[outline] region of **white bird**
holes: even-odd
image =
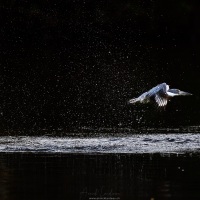
[[[134,104],[138,102],[141,103],[145,103],[154,102],[160,107],[164,107],[167,105],[168,101],[171,97],[178,96],[183,96],[192,95],[191,93],[185,92],[178,89],[169,89],[169,85],[165,84],[167,83],[164,83],[160,84],[139,96],[139,97],[129,100],[129,103]]]

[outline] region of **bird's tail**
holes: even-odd
[[[130,104],[134,104],[138,102],[140,100],[138,98],[135,98],[131,99],[127,102]]]

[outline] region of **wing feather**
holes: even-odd
[[[158,95],[155,95],[155,100],[159,107],[163,107],[166,106],[168,101],[167,100],[167,99]]]
[[[158,93],[161,95],[167,94],[166,93],[169,87],[166,83],[161,83],[163,84],[160,84],[154,87],[147,92],[148,96],[149,97],[153,96]]]

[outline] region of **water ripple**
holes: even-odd
[[[0,152],[30,152],[67,153],[169,153],[198,152],[200,151],[200,134],[193,134],[142,134],[129,136],[111,137],[94,137],[90,138],[56,137],[18,137],[14,137],[6,136],[0,137]]]

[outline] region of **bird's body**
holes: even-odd
[[[168,101],[171,97],[178,96],[182,96],[191,95],[190,93],[181,91],[178,89],[169,89],[169,85],[165,84],[167,83],[164,83],[160,84],[139,96],[139,97],[129,100],[129,103],[134,104],[138,102],[141,103],[145,103],[154,102],[160,107],[164,107],[166,106]]]

